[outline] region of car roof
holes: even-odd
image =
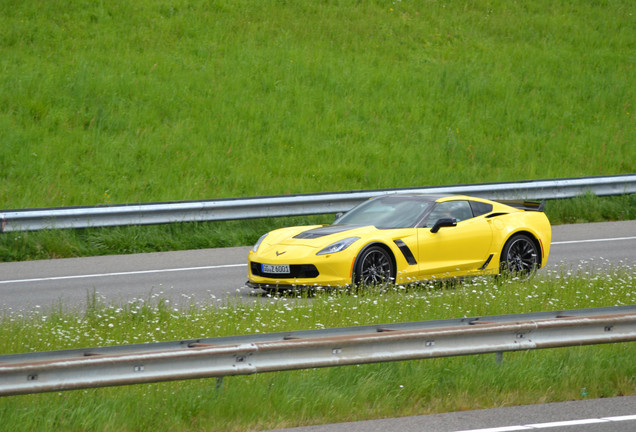
[[[446,194],[435,194],[413,193],[386,193],[388,194],[378,196],[373,198],[382,198],[393,197],[398,199],[401,198],[407,198],[418,199],[424,201],[432,202],[447,198],[452,198],[461,197],[460,195]],[[463,197],[467,199],[469,197]]]

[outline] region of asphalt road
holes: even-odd
[[[286,432],[386,432],[390,431],[409,432],[494,432],[526,431],[567,432],[636,432],[636,396],[588,400],[499,408],[495,409],[467,411],[429,415],[314,426],[285,429]]]
[[[112,256],[4,263],[0,263],[0,311],[24,311],[36,308],[43,310],[62,304],[66,307],[84,307],[89,296],[95,293],[107,304],[122,304],[139,299],[147,300],[158,297],[169,300],[173,306],[186,306],[194,302],[209,302],[211,298],[219,301],[229,295],[236,295],[247,300],[256,300],[258,291],[245,287],[247,270],[246,259],[249,247],[229,248]],[[561,267],[576,270],[598,269],[610,265],[636,265],[636,221],[585,224],[557,226],[553,227],[552,249],[547,267],[539,271],[544,273]]]

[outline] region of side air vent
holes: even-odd
[[[509,214],[510,213],[500,212],[498,213],[493,213],[486,216],[484,217],[487,218],[492,218],[500,216]]]
[[[394,241],[394,242],[398,247],[409,265],[416,265],[417,263],[410,249],[402,240],[399,239]]]
[[[486,261],[485,262],[479,269],[479,270],[483,270],[487,268],[490,263],[494,255],[495,254],[490,254]]]

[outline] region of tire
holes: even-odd
[[[354,283],[359,286],[361,285],[368,286],[385,286],[391,283],[395,280],[395,265],[390,254],[384,248],[377,246],[371,246],[360,253],[356,261],[354,273]]]
[[[537,246],[531,238],[524,234],[518,234],[511,237],[506,243],[502,251],[500,263],[500,274],[526,279],[536,272],[540,265],[540,260]]]

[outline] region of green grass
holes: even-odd
[[[0,235],[0,262],[102,255],[211,248],[252,245],[262,234],[275,228],[298,225],[327,224],[334,220],[333,215],[318,215],[305,217],[294,217],[203,223],[189,223],[149,226],[139,226],[70,230],[49,230],[37,232],[13,232]],[[590,194],[572,199],[548,201],[546,205],[546,212],[552,224],[608,221],[615,220],[636,220],[636,194],[620,196],[599,198]]]
[[[4,0],[0,22],[0,209],[162,201],[517,180],[636,172],[634,106],[636,83],[632,2],[503,1],[477,2],[395,1],[223,1],[156,0],[91,2],[72,0],[53,2]]]
[[[636,219],[636,194],[600,198],[587,194],[575,198],[555,201],[548,201],[546,204],[546,212],[552,224],[565,224],[610,221],[631,220]]]
[[[239,431],[504,406],[521,404],[636,394],[636,343],[506,353],[500,365],[493,354],[262,374],[224,378],[219,389],[213,379],[106,388],[0,398],[0,417],[15,430],[65,430],[126,431],[173,430]],[[544,276],[527,281],[480,279],[458,285],[434,285],[422,287],[397,287],[386,292],[324,292],[312,297],[265,297],[264,301],[247,304],[231,297],[188,309],[173,307],[160,298],[142,299],[124,305],[103,304],[95,296],[86,310],[55,309],[5,314],[0,318],[0,354],[24,352],[307,329],[593,307],[633,304],[636,290],[634,268],[609,266],[607,273],[586,276],[587,267],[574,268],[546,271]]]

